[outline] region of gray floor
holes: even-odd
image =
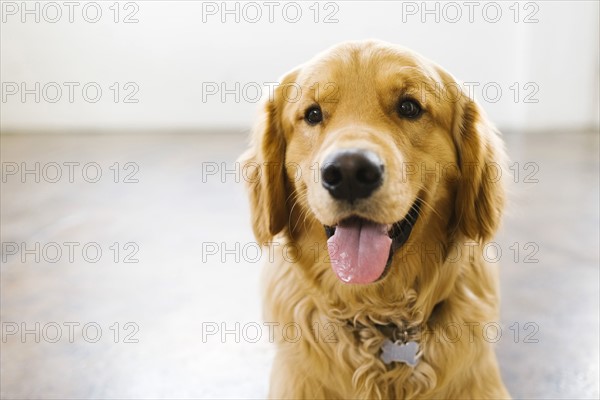
[[[202,176],[204,171],[231,166],[246,144],[244,134],[215,134],[201,137],[189,134],[157,135],[110,135],[4,136],[0,139],[3,176],[1,195],[1,232],[2,250],[0,315],[2,322],[0,385],[2,398],[166,398],[265,397],[272,349],[264,335],[254,344],[244,327],[261,322],[258,283],[259,264],[251,253],[236,261],[235,255],[209,255],[206,246],[241,250],[253,240],[248,222],[248,210],[238,174]],[[502,334],[497,345],[503,375],[514,398],[598,398],[599,350],[599,165],[598,134],[569,134],[507,135],[508,151],[514,163],[510,212],[498,237],[502,284]],[[202,337],[209,325],[241,332],[240,341],[233,334]],[[40,183],[32,175],[9,175],[13,167],[33,169],[36,162],[40,163]],[[69,182],[68,161],[81,163],[73,166],[73,183]],[[61,167],[62,179],[52,184],[56,173],[55,162]],[[94,184],[95,168],[99,166],[103,176]],[[103,254],[93,263],[98,246]],[[52,263],[60,247],[63,256]],[[77,324],[69,338],[69,323]],[[71,262],[68,245],[75,249]],[[84,180],[81,168],[88,163]]]

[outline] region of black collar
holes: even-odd
[[[421,326],[414,326],[410,327],[406,325],[398,325],[393,323],[382,325],[384,324],[374,324],[370,326],[364,325],[360,323],[355,323],[348,321],[346,326],[354,335],[358,340],[364,339],[360,332],[371,327],[372,327],[379,331],[384,337],[394,342],[406,343],[410,341],[414,341],[419,342],[421,338],[423,329]]]
[[[439,301],[433,308],[427,320],[420,325],[411,325],[403,320],[401,324],[392,323],[384,324],[373,323],[372,325],[367,325],[350,320],[346,320],[346,328],[353,333],[358,340],[362,340],[364,336],[360,333],[366,329],[374,328],[380,332],[384,337],[394,342],[399,342],[404,344],[410,341],[420,342],[421,340],[427,332],[429,323],[443,305],[444,301]]]

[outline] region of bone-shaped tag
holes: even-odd
[[[417,355],[419,348],[418,343],[410,341],[403,345],[400,341],[393,342],[386,338],[381,348],[382,350],[381,359],[385,364],[389,364],[392,362],[402,362],[414,367],[417,363]]]

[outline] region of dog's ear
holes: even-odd
[[[456,105],[453,127],[453,138],[457,150],[460,175],[455,206],[455,228],[470,239],[485,241],[491,239],[500,224],[501,217],[505,202],[505,192],[503,175],[506,161],[503,145],[498,133],[488,120],[479,106],[471,99],[465,96]]]
[[[242,164],[243,175],[249,193],[252,223],[253,230],[256,238],[260,244],[267,242],[284,229],[288,222],[289,213],[287,204],[289,188],[286,178],[285,167],[285,160],[286,144],[281,117],[283,107],[287,98],[283,92],[287,84],[294,80],[297,73],[289,73],[281,82],[264,105],[264,110],[258,123],[253,131],[250,148],[238,159]]]

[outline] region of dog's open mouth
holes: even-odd
[[[346,283],[365,284],[374,282],[384,277],[389,269],[393,255],[408,239],[419,215],[421,201],[417,198],[405,218],[391,225],[387,224],[380,224],[355,216],[342,220],[335,226],[324,226],[328,239],[328,249],[332,266],[339,279]]]

